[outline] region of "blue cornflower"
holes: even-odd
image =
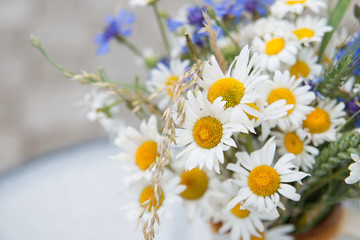
[[[106,17],[106,27],[103,33],[99,34],[98,33],[95,37],[94,42],[98,44],[97,54],[102,55],[100,54],[105,54],[109,52],[109,42],[112,38],[123,37],[129,37],[131,34],[132,30],[129,26],[135,21],[135,17],[134,13],[126,11],[127,10],[122,10],[118,13],[117,17],[111,16]]]
[[[316,88],[318,84],[322,81],[324,80],[321,78],[314,80],[308,79],[304,79],[302,83],[300,84],[305,85],[306,85],[310,87],[309,91],[315,92],[314,93],[314,94],[322,99],[326,98],[316,89]]]
[[[190,24],[195,26],[200,29],[200,28],[204,27],[203,21],[204,23],[203,11],[207,10],[203,7],[194,6],[188,8],[187,19]]]
[[[267,15],[266,14],[267,12],[266,7],[272,4],[273,4],[274,0],[236,0],[236,4],[237,4],[243,7],[244,11],[245,11],[249,12],[253,14],[257,13],[261,16]]]
[[[340,50],[337,56],[337,60],[338,60],[344,55],[351,54],[349,53],[354,53],[353,62],[351,66],[353,67],[353,74],[358,76],[359,74],[360,76],[360,33],[358,32],[346,45],[345,47]]]
[[[346,103],[346,109],[349,115],[352,116],[357,113],[360,109],[360,95],[359,95],[354,98],[350,100]],[[356,117],[355,124],[356,127],[360,127],[360,115],[359,113]]]
[[[177,29],[181,27],[185,24],[184,22],[173,19],[167,19],[167,25],[168,29],[172,32],[176,31]]]
[[[236,19],[240,19],[244,10],[243,11],[243,7],[239,5],[234,3],[234,0],[224,0],[221,2],[217,4],[214,3],[213,0],[204,0],[205,4],[206,4],[213,8],[213,9],[218,17],[225,18],[231,16],[235,17]]]

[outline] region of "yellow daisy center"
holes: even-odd
[[[280,38],[274,38],[266,43],[265,49],[265,53],[268,55],[275,55],[282,51],[285,45],[285,43],[284,39]]]
[[[286,3],[286,4],[291,5],[293,5],[299,3],[301,4],[306,2],[306,0],[288,0]]]
[[[297,61],[290,69],[290,72],[292,76],[296,76],[296,78],[302,77],[305,78],[309,76],[310,70],[309,66],[305,62],[301,61]]]
[[[242,205],[238,203],[238,204],[231,209],[231,212],[236,216],[240,218],[245,218],[251,213],[248,210],[244,209],[240,209],[240,208]]]
[[[222,125],[220,121],[213,117],[207,116],[209,117],[204,117],[199,119],[195,124],[193,130],[193,136],[195,141],[201,148],[210,149],[216,146],[219,144],[223,135],[223,130]]]
[[[308,114],[306,118],[303,122],[303,127],[308,128],[310,132],[310,133],[314,134],[318,133],[322,133],[326,131],[330,128],[331,123],[329,114],[321,108],[315,107],[315,110]]]
[[[276,192],[279,187],[280,183],[280,177],[276,170],[269,166],[265,165],[261,165],[253,169],[250,173],[248,179],[248,185],[252,192],[259,196],[268,196]]]
[[[302,28],[300,29],[294,30],[293,33],[297,36],[298,40],[300,40],[304,38],[308,38],[309,39],[315,35],[314,31],[310,29],[306,28]]]
[[[294,106],[293,108],[287,111],[288,116],[293,110],[296,102],[294,94],[288,89],[286,88],[279,88],[274,90],[269,94],[268,99],[268,103],[271,104],[276,101],[281,99],[285,99],[287,104],[293,104]]]
[[[264,234],[262,233],[258,233],[262,236],[260,238],[255,236],[253,236],[249,239],[252,240],[265,240],[266,239]]]
[[[157,143],[154,141],[146,141],[137,149],[136,154],[136,163],[140,169],[144,171],[147,169],[155,162],[157,153]]]
[[[259,108],[253,103],[245,103],[245,104],[258,111],[259,111]],[[248,118],[251,120],[254,118],[255,118],[255,122],[258,118],[246,112],[245,112]]]
[[[167,92],[168,94],[172,99],[175,89],[178,78],[177,76],[172,76],[168,77],[168,78],[166,82]]]
[[[208,178],[205,172],[199,169],[193,168],[195,169],[193,169],[189,171],[185,171],[180,175],[181,180],[180,184],[185,185],[186,189],[181,193],[181,196],[187,199],[192,200],[197,199],[203,196],[203,195],[206,191],[208,186]]]
[[[222,78],[217,81],[213,84],[210,86],[208,93],[207,98],[212,104],[215,100],[215,99],[221,96],[223,101],[226,101],[225,108],[232,107],[233,107],[239,104],[241,100],[244,95],[245,88],[241,82],[233,78]]]
[[[284,144],[288,152],[292,153],[296,155],[301,153],[303,149],[303,143],[297,135],[297,134],[293,132],[290,132],[286,134],[284,140]]]
[[[155,207],[158,208],[161,206],[164,199],[164,194],[160,187],[161,195],[161,197],[159,202],[158,204],[155,196],[154,191],[154,190],[152,186],[146,186],[142,191],[140,195],[140,204],[142,204],[146,201],[150,199],[151,200],[150,203],[149,211],[153,206],[157,206]]]

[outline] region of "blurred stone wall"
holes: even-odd
[[[66,78],[56,69],[49,64],[29,42],[28,37],[30,33],[40,37],[43,46],[51,57],[59,64],[72,71],[85,70],[90,72],[95,71],[98,66],[105,66],[110,78],[126,81],[133,81],[135,74],[140,74],[142,81],[146,76],[144,70],[136,64],[133,55],[127,49],[112,42],[110,53],[104,56],[95,56],[96,46],[93,42],[94,35],[101,32],[105,24],[104,20],[107,15],[115,14],[118,10],[126,5],[126,0],[110,0],[106,1],[88,0],[0,0],[0,71],[1,75],[0,86],[0,173],[34,158],[38,155],[105,136],[98,124],[90,122],[86,119],[84,108],[76,107],[82,100],[85,94],[90,91],[90,87],[81,85]],[[136,24],[133,34],[134,41],[141,48],[152,45],[156,51],[163,51],[160,41],[159,33],[152,10],[148,8],[136,8],[137,22],[148,24]],[[124,117],[127,123],[137,126],[139,122],[124,108]],[[183,2],[164,1],[160,7],[175,9]]]

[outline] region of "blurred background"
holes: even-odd
[[[65,78],[58,70],[51,66],[39,52],[33,48],[28,39],[29,34],[33,34],[40,38],[43,46],[51,57],[60,65],[72,71],[86,70],[91,73],[96,70],[98,66],[105,66],[107,72],[112,80],[133,81],[135,75],[139,74],[143,82],[146,76],[144,69],[135,63],[136,59],[130,51],[112,41],[110,54],[102,56],[96,56],[96,46],[93,42],[94,36],[102,31],[105,25],[105,16],[114,14],[126,5],[127,0],[109,0],[100,2],[95,0],[65,0],[61,1],[53,0],[0,0],[0,71],[1,75],[0,86],[0,174],[8,171],[14,167],[31,160],[38,156],[57,150],[96,139],[106,137],[104,132],[99,125],[86,119],[86,108],[79,106],[85,95],[91,88]],[[158,29],[151,9],[143,8],[135,8],[137,18],[132,37],[136,45],[143,49],[150,45],[156,51],[163,51],[160,41]],[[161,1],[160,7],[168,9],[174,13],[184,2],[168,1]],[[140,122],[124,109],[124,118],[127,124],[136,126]]]
[[[76,72],[83,70],[94,72],[98,66],[104,66],[111,79],[132,82],[137,73],[143,82],[146,78],[146,71],[136,63],[136,59],[130,51],[112,41],[110,53],[101,57],[96,55],[96,46],[93,42],[94,36],[104,28],[106,15],[114,15],[126,5],[127,0],[109,0],[105,1],[91,0],[0,0],[0,157],[0,179],[3,180],[0,186],[0,240],[27,239],[117,239],[119,235],[129,239],[136,239],[131,235],[125,236],[123,231],[117,227],[125,222],[115,210],[120,206],[121,194],[119,194],[120,168],[118,163],[104,161],[108,155],[117,153],[118,149],[109,147],[106,134],[96,122],[90,122],[86,117],[86,109],[81,106],[85,95],[92,89],[66,78],[60,72],[48,63],[45,59],[29,42],[29,34],[33,34],[40,38],[42,45],[49,55],[60,65],[69,70]],[[133,29],[133,42],[141,49],[151,46],[155,51],[160,53],[164,50],[160,40],[160,33],[151,9],[138,7],[134,9],[137,19]],[[159,9],[167,9],[174,17],[184,1],[161,0]],[[140,122],[123,107],[123,116],[126,124],[136,126]],[[346,24],[355,22],[352,13],[352,6],[346,17]],[[25,170],[13,171],[11,170],[37,159]],[[133,234],[133,225],[124,225],[129,234]],[[358,221],[349,220],[347,226]],[[99,231],[88,231],[95,226]],[[178,232],[179,225],[174,225],[174,229]],[[188,3],[203,2],[196,0]],[[360,0],[352,1],[359,4]],[[161,239],[171,239],[165,236]],[[57,163],[52,166],[51,161]]]

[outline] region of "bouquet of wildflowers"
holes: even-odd
[[[105,30],[95,38],[98,54],[106,54],[115,42],[126,45],[149,71],[148,79],[137,79],[131,85],[109,79],[102,67],[95,73],[68,71],[53,62],[47,55],[37,38],[31,37],[32,42],[52,64],[63,72],[67,77],[95,87],[85,100],[91,108],[88,117],[99,121],[106,131],[115,135],[114,143],[121,149],[115,159],[122,161],[126,173],[123,183],[128,189],[131,204],[125,207],[129,219],[140,225],[146,239],[154,239],[159,220],[171,215],[174,204],[186,207],[188,221],[198,218],[212,226],[213,234],[230,240],[271,239],[292,239],[294,233],[303,232],[313,228],[342,200],[360,198],[360,135],[356,128],[360,126],[360,47],[360,36],[355,28],[348,32],[339,26],[347,8],[353,7],[350,0],[339,0],[333,7],[323,0],[208,0],[199,5],[187,5],[180,9],[176,18],[159,9],[157,0],[129,0],[129,6],[150,8],[157,20],[164,48],[162,53],[148,53],[131,43],[131,32],[136,17],[130,10],[121,10],[118,15],[107,17]],[[139,128],[123,127],[119,105],[125,105],[143,121]],[[354,17],[359,20],[360,10],[354,6]]]

